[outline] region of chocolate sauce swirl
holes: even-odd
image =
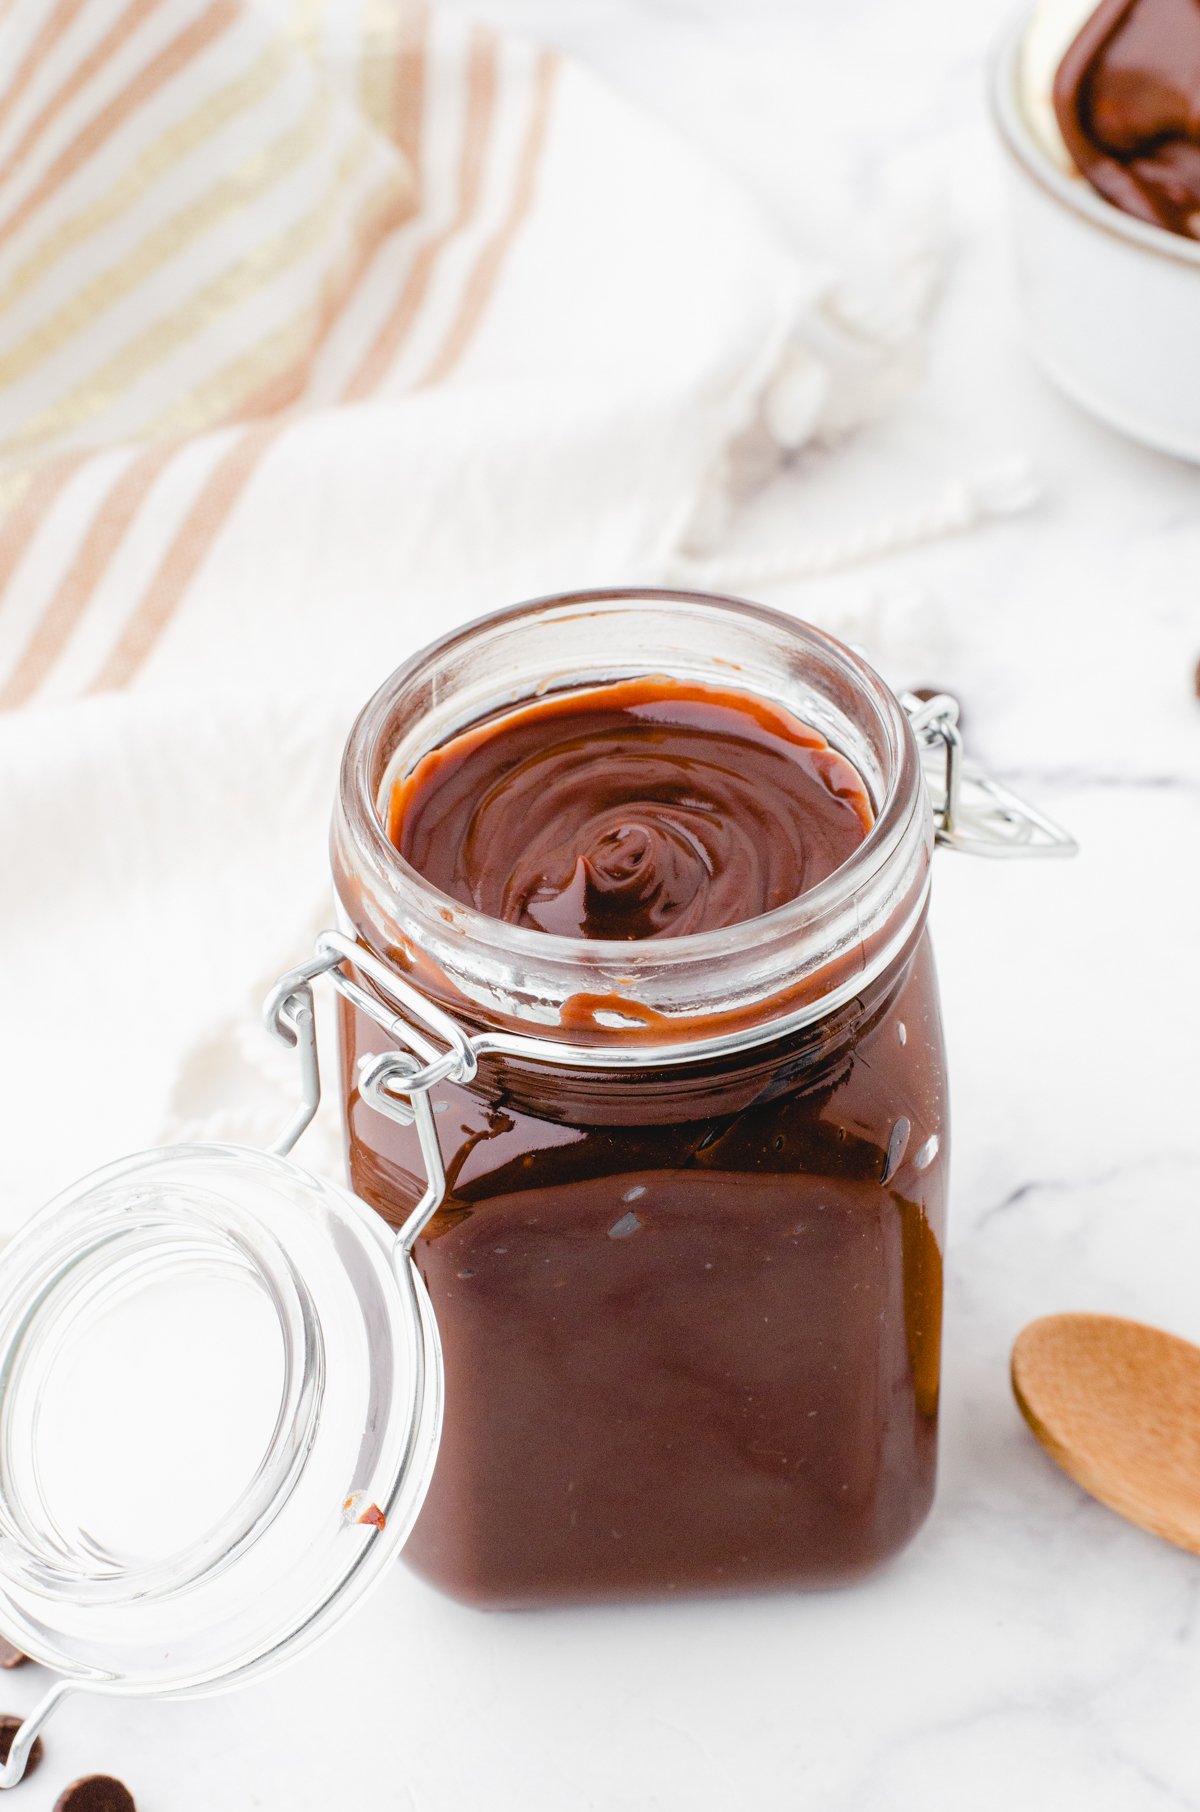
[[[388,834],[407,861],[439,890],[493,918],[572,938],[635,940],[693,934],[750,920],[808,892],[847,860],[872,826],[872,808],[859,773],[821,735],[781,708],[746,694],[654,676],[549,696],[482,721],[424,757],[391,793]]]

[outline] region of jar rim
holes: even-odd
[[[341,801],[348,827],[360,853],[400,899],[430,906],[475,944],[534,962],[555,962],[577,972],[581,988],[602,964],[619,964],[633,974],[747,956],[811,925],[851,898],[892,860],[915,814],[928,813],[915,739],[908,719],[894,692],[864,658],[833,636],[786,612],[736,597],[657,587],[610,587],[547,595],[482,615],[423,646],[388,676],[359,713],[345,745],[341,771]],[[475,641],[481,633],[569,613],[647,603],[682,606],[734,616],[785,632],[789,640],[834,663],[859,696],[873,709],[886,735],[889,758],[883,797],[876,801],[873,826],[847,860],[814,887],[766,913],[727,926],[658,939],[634,940],[578,939],[500,920],[485,914],[435,887],[403,857],[388,835],[375,794],[376,767],[398,693],[432,663]],[[612,678],[622,677],[629,663],[616,659]],[[579,680],[563,684],[562,691],[596,682]],[[731,677],[730,690],[754,691]]]

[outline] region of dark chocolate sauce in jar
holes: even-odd
[[[446,1419],[430,1493],[404,1553],[412,1566],[457,1598],[492,1607],[841,1583],[867,1572],[909,1540],[929,1509],[935,1475],[946,1117],[943,1051],[931,954],[922,918],[882,973],[813,1024],[750,1049],[686,1065],[615,1074],[506,1057],[485,1059],[473,1083],[440,1086],[436,1122],[448,1177],[446,1199],[416,1247],[439,1326],[446,1368]],[[859,773],[822,736],[773,704],[719,688],[645,678],[541,699],[482,721],[423,759],[393,790],[386,819],[395,846],[435,888],[495,918],[580,939],[671,938],[748,921],[828,880],[869,837],[874,811]],[[353,1090],[359,1055],[378,1048],[378,1028],[341,1003],[352,1183],[389,1221],[401,1222],[422,1190],[415,1129],[379,1118]],[[830,985],[861,965],[861,950],[830,953]]]
[[[775,705],[740,693],[660,677],[629,680],[541,699],[489,718],[427,755],[391,794],[388,831],[400,852],[432,885],[491,917],[561,935],[592,939],[635,939],[679,936],[743,922],[799,897],[833,872],[863,840],[873,820],[869,797],[855,768],[818,733]]]

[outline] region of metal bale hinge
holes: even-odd
[[[34,1744],[52,1715],[69,1695],[89,1690],[85,1683],[59,1679],[54,1682],[31,1712],[25,1716],[11,1742],[6,1759],[0,1767],[0,1791],[6,1791],[20,1784],[24,1778]]]
[[[1052,819],[965,758],[958,722],[959,708],[955,698],[942,693],[926,701],[906,692],[900,699],[917,739],[934,817],[936,842],[941,846],[971,854],[997,858],[1060,857],[1077,854],[1076,840]]]
[[[399,1049],[385,1050],[363,1059],[357,1079],[360,1097],[375,1111],[402,1124],[415,1124],[426,1172],[426,1189],[397,1234],[399,1250],[407,1252],[445,1196],[445,1174],[429,1091],[442,1080],[471,1081],[477,1070],[477,1052],[462,1028],[392,968],[342,933],[327,930],[319,936],[313,958],[282,975],[263,1006],[267,1030],[300,1055],[301,1103],[271,1150],[280,1156],[289,1154],[316,1114],[322,1096],[312,983],[325,974],[342,997],[369,1017]],[[362,986],[353,971],[364,975],[372,986]]]

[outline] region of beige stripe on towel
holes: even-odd
[[[458,203],[454,221],[423,244],[412,263],[391,312],[347,388],[346,400],[357,400],[370,394],[382,382],[401,348],[427,292],[440,252],[472,219],[482,194],[487,148],[495,109],[497,50],[495,35],[484,28],[474,29],[467,67],[467,109],[461,153]]]
[[[54,160],[30,192],[6,219],[0,221],[0,245],[5,242],[64,184],[78,172],[92,155],[144,104],[235,22],[239,12],[234,0],[213,0],[212,4],[173,39],[138,72],[138,77],[92,118]]]

